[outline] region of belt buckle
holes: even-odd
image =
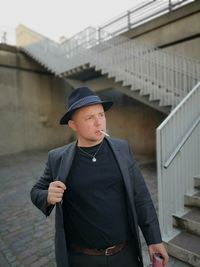
[[[116,246],[113,246],[106,248],[105,253],[106,256],[112,255],[111,250],[110,252],[108,251],[112,249]]]

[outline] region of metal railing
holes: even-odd
[[[6,44],[15,45],[16,40],[14,39],[16,39],[15,34],[15,29],[11,27],[5,26],[0,25],[0,44]]]
[[[63,72],[66,72],[77,67],[85,64],[89,64],[113,77],[124,82],[124,85],[131,85],[133,90],[137,88],[143,89],[143,93],[150,91],[152,99],[161,99],[161,105],[172,105],[172,101],[175,101],[175,105],[189,92],[200,79],[200,61],[193,59],[175,55],[165,51],[152,47],[147,46],[135,40],[131,40],[121,36],[115,37],[90,48],[85,50],[82,46],[75,56],[67,57],[67,62],[63,67]],[[153,86],[154,88],[150,90]]]
[[[162,15],[178,8],[182,6],[191,3],[197,0],[149,0],[143,2],[124,12],[115,18],[99,26],[97,29],[93,27],[89,27],[71,37],[72,38],[67,39],[63,37],[61,43],[63,43],[66,52],[71,52],[71,50],[77,49],[81,46],[87,47],[101,42],[118,35],[121,33],[129,30]],[[0,43],[6,43],[14,45],[16,44],[14,29],[4,26],[0,26]]]
[[[185,213],[184,200],[184,194],[192,194],[194,191],[194,184],[193,177],[200,174],[200,164],[199,166],[200,155],[200,81],[191,91],[171,113],[157,129],[157,159],[158,183],[159,220],[164,241],[167,241],[177,234],[177,230],[173,229],[173,221],[172,214],[181,215]]]
[[[173,107],[191,90],[200,78],[200,61],[176,55],[170,53],[153,47],[146,46],[136,40],[131,40],[122,36],[117,36],[95,45],[91,45],[87,47],[80,45],[78,50],[74,51],[69,55],[69,51],[66,52],[64,45],[56,43],[34,32],[23,26],[20,26],[17,36],[21,40],[20,45],[31,55],[38,61],[56,74],[65,76],[66,73],[81,66],[88,64],[102,71],[102,73],[107,73],[109,77],[115,77],[116,81],[121,81],[126,85],[131,86],[131,90],[140,89],[142,94],[150,94],[150,100],[160,100],[160,106],[166,106],[170,105]],[[97,42],[94,37],[94,42]]]
[[[83,47],[87,48],[89,46],[96,45],[103,41],[107,40],[108,38],[112,38],[124,32],[134,28],[164,14],[168,13],[182,6],[190,3],[196,0],[149,0],[144,2],[121,14],[117,17],[95,29],[96,28],[89,27],[79,33],[64,41],[62,43],[65,48],[65,51],[70,54],[74,54],[73,51],[76,51]]]
[[[186,4],[188,4],[195,1],[195,0],[151,0],[143,2],[129,10],[121,14],[117,17],[99,27],[99,31],[104,31],[108,32],[114,36],[134,28],[151,20],[162,15],[172,11]]]
[[[143,44],[134,40],[125,40],[122,42],[115,42],[115,44],[107,41],[107,49],[105,42],[102,46],[104,50],[99,49],[100,45],[89,50],[93,51],[89,61],[103,69],[107,69],[109,74],[111,71],[116,77],[120,75],[123,81],[128,84],[127,76],[132,81],[138,77],[142,83],[142,89],[147,82],[157,85],[160,89],[158,92],[167,93],[171,93],[175,96],[182,98],[191,90],[200,78],[200,61],[180,56],[176,56],[168,52],[152,47],[146,46]],[[96,53],[97,50],[101,52]]]

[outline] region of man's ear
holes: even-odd
[[[68,122],[68,126],[74,131],[76,131],[76,129],[75,122],[73,120],[69,120]]]

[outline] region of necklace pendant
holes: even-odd
[[[96,158],[94,156],[92,159],[92,162],[96,162]]]

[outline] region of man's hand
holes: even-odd
[[[157,244],[152,244],[148,246],[148,250],[151,262],[152,262],[153,258],[153,254],[156,253],[162,254],[161,255],[163,258],[163,266],[167,266],[168,260],[169,262],[169,257],[165,248],[163,244],[161,243]]]
[[[57,203],[61,202],[63,197],[63,194],[66,189],[66,187],[64,183],[60,181],[55,181],[49,184],[48,192],[47,201],[49,205],[55,205]]]

